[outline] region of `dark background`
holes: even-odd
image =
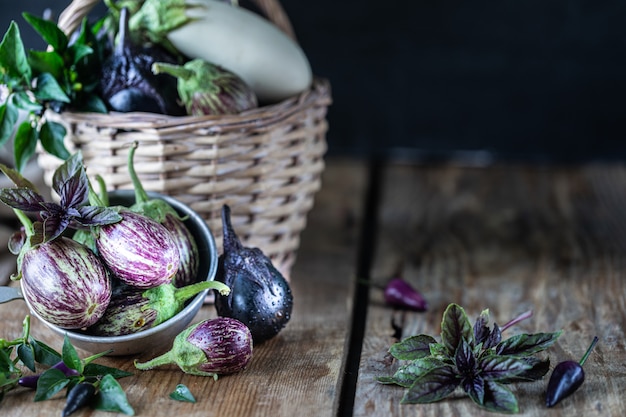
[[[310,59],[315,74],[329,79],[332,84],[334,103],[329,110],[329,153],[334,154],[375,155],[386,153],[429,159],[462,158],[479,162],[493,159],[559,162],[565,161],[620,160],[626,156],[625,100],[626,52],[626,1],[611,0],[599,2],[587,0],[506,0],[483,2],[448,0],[392,1],[382,2],[347,0],[282,0],[295,28],[298,39]],[[4,33],[11,18],[19,23],[27,45],[41,48],[20,15],[24,9],[40,15],[47,6],[58,14],[69,2],[28,0],[24,2],[2,2],[0,25]]]

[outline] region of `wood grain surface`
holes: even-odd
[[[475,168],[450,165],[424,166],[394,165],[384,168],[378,222],[378,238],[371,278],[383,283],[401,263],[403,276],[423,293],[429,302],[429,310],[423,313],[399,312],[385,307],[379,290],[371,290],[354,410],[354,416],[446,416],[495,415],[477,407],[458,390],[451,399],[428,405],[400,405],[405,388],[378,384],[375,377],[392,374],[397,365],[386,352],[395,337],[425,333],[439,337],[441,316],[448,303],[455,302],[464,307],[472,322],[484,308],[489,308],[493,319],[503,324],[524,310],[533,309],[534,316],[508,331],[505,337],[519,332],[564,331],[557,343],[546,352],[554,366],[558,362],[570,359],[579,360],[595,334],[601,340],[585,365],[586,381],[576,393],[551,409],[545,408],[545,393],[548,377],[536,382],[515,384],[513,390],[519,402],[521,416],[625,416],[626,358],[624,331],[626,324],[626,298],[624,282],[626,278],[626,171],[623,166],[592,165],[569,167],[540,166],[530,167],[510,165]],[[393,328],[392,324],[401,328],[401,335]]]

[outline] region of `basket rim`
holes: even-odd
[[[247,125],[263,126],[281,121],[293,114],[314,106],[327,106],[332,103],[330,83],[327,79],[315,76],[309,89],[297,95],[280,102],[252,109],[241,113],[228,115],[184,116],[173,116],[154,113],[140,112],[119,113],[115,112],[104,113],[64,111],[60,113],[51,112],[65,121],[71,123],[86,123],[103,127],[129,130],[134,129],[166,129],[181,126],[189,127],[195,125],[199,128],[206,128],[218,130],[238,128]]]

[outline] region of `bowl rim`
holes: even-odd
[[[75,331],[74,329],[64,329],[43,319],[31,306],[28,300],[24,297],[31,314],[45,325],[58,334],[66,334],[72,339],[83,342],[108,344],[132,342],[146,338],[163,331],[176,324],[180,320],[191,314],[193,318],[203,303],[208,293],[209,288],[199,293],[176,315],[154,327],[131,334],[116,336],[97,336]],[[185,221],[190,220],[200,228],[199,232],[207,236],[208,249],[210,255],[208,272],[206,281],[214,281],[217,271],[218,258],[216,241],[212,232],[204,219],[188,205],[172,197],[155,192],[146,192],[150,198],[158,198],[167,202],[180,214],[189,217]],[[110,197],[129,198],[135,195],[134,190],[116,190],[108,192]]]

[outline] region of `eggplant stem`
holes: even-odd
[[[21,223],[24,227],[26,236],[29,237],[33,236],[35,234],[33,224],[30,218],[21,210],[14,208],[13,209],[13,210],[16,215]]]
[[[197,283],[192,284],[182,287],[175,289],[174,296],[177,301],[185,301],[190,298],[197,294],[206,289],[214,289],[218,291],[221,295],[226,296],[230,293],[230,288],[226,285],[221,282],[211,280],[213,281],[204,281]]]
[[[529,310],[523,313],[522,313],[513,319],[508,322],[503,326],[502,326],[500,330],[504,331],[510,327],[524,320],[530,318],[533,314],[533,310]]]
[[[142,370],[149,370],[159,366],[176,363],[173,352],[169,351],[148,361],[143,363],[138,362],[138,360],[134,360],[134,365],[137,369]]]
[[[131,145],[128,156],[128,165],[129,175],[133,184],[135,190],[135,194],[136,204],[143,204],[149,201],[148,196],[135,170],[134,165],[134,159],[135,151],[138,147],[138,142],[134,141]]]
[[[599,339],[598,336],[594,336],[594,337],[590,345],[585,353],[581,359],[579,363],[582,366],[585,362],[589,356],[592,350],[593,350]]]

